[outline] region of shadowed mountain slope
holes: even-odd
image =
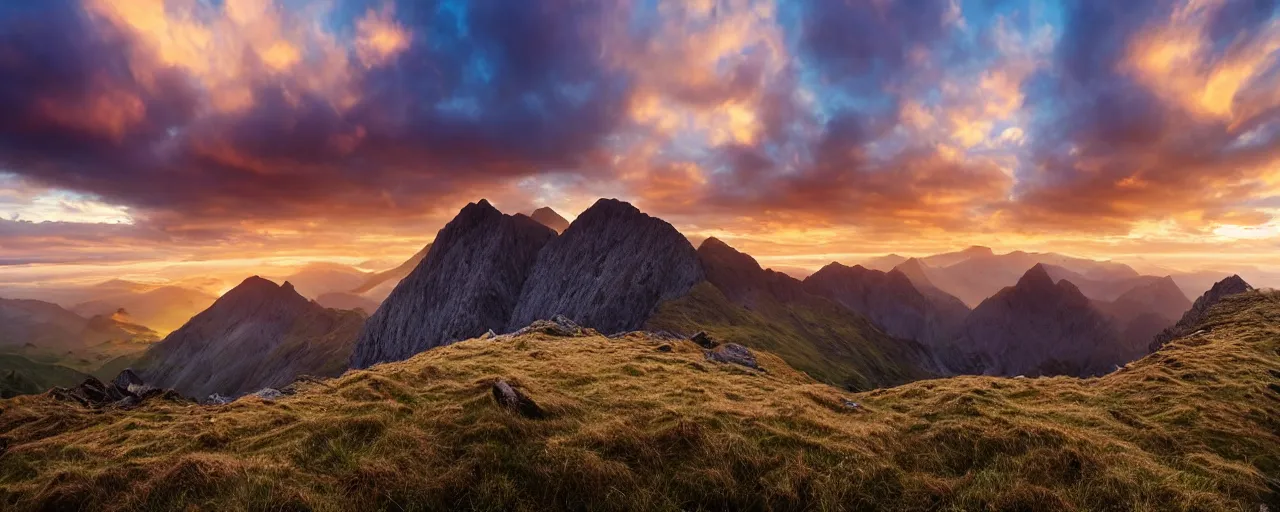
[[[563,315],[581,325],[609,333],[639,329],[661,302],[682,296],[704,278],[696,252],[687,239],[666,221],[644,214],[628,203],[612,199],[601,199],[581,214],[558,238],[548,243],[539,255],[506,330],[512,331],[537,320]]]
[[[919,341],[931,347],[951,340],[969,309],[941,307],[917,288],[905,273],[895,270],[884,272],[864,268],[860,266],[849,267],[833,262],[804,280],[805,289],[811,293],[828,298],[866,317],[891,336]]]
[[[1172,340],[1190,335],[1201,323],[1210,308],[1227,297],[1244,293],[1254,289],[1236,274],[1216,283],[1199,298],[1195,302],[1180,318],[1176,324],[1157,334],[1149,344],[1148,350],[1153,352]]]
[[[482,334],[488,330],[501,331],[510,319],[523,286],[530,275],[539,251],[556,236],[552,230],[523,215],[505,215],[484,200],[465,206],[438,234],[425,258],[394,290],[365,324],[351,358],[351,367],[362,368],[380,362],[401,360],[421,351]]]
[[[160,342],[150,347],[137,364],[145,381],[157,387],[172,388],[188,396],[203,398],[213,393],[234,396],[267,387],[283,386],[302,374],[332,376],[343,372],[357,333],[365,317],[358,312],[327,309],[299,295],[288,282],[281,286],[254,275],[247,279]]]
[[[1036,264],[1015,285],[1004,289],[978,306],[966,319],[955,345],[957,349],[975,355],[974,366],[963,369],[966,373],[973,372],[994,375],[1101,375],[1141,355],[1141,350],[1123,346],[1113,322],[1072,284],[1065,280],[1055,283],[1042,265]]]

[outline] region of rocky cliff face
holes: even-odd
[[[1054,282],[1042,264],[1038,264],[1020,278],[1015,286],[1005,288],[976,307],[965,321],[955,345],[958,351],[969,353],[972,357],[965,362],[974,366],[962,370],[980,372],[991,375],[1070,375],[1083,376],[1104,374],[1140,354],[1124,354],[1114,324],[1100,311],[1069,281]]]
[[[554,230],[558,233],[563,233],[568,227],[570,223],[554,210],[549,207],[542,207],[532,212],[530,218]]]
[[[548,243],[539,256],[506,330],[514,330],[539,319],[546,319],[561,314],[581,325],[609,333],[638,329],[653,312],[660,302],[683,295],[704,278],[694,249],[686,238],[665,221],[644,214],[630,204],[612,199],[601,199],[577,218],[559,237]]]
[[[355,312],[326,309],[298,294],[287,281],[283,286],[256,276],[247,279],[164,339],[149,348],[137,364],[144,381],[154,386],[175,389],[186,395],[201,398],[213,393],[236,395],[267,387],[282,386],[302,374],[334,376],[341,373],[364,316]]]
[[[897,270],[886,272],[867,269],[860,266],[850,267],[833,262],[804,280],[805,289],[811,293],[825,297],[867,317],[887,333],[895,337],[914,340],[931,346],[950,341],[963,321],[968,308],[940,308],[914,286],[906,274]]]
[[[402,360],[424,350],[481,335],[488,330],[502,331],[510,320],[527,279],[531,276],[539,252],[557,236],[552,230],[523,215],[504,215],[485,200],[465,206],[439,233],[422,262],[399,283],[366,324],[358,339],[351,360],[352,367],[363,368],[381,362]]]
[[[1225,297],[1247,292],[1254,288],[1237,275],[1233,275],[1215,284],[1199,298],[1195,302],[1190,309],[1185,312],[1177,323],[1156,335],[1149,345],[1147,350],[1154,352],[1170,341],[1191,334],[1204,318],[1208,309],[1219,302]]]

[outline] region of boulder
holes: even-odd
[[[711,350],[706,351],[706,359],[718,362],[738,365],[753,369],[761,370],[753,354],[744,346],[734,343],[728,343],[718,346]]]
[[[545,416],[545,412],[530,398],[519,390],[513,387],[506,380],[498,379],[492,385],[492,393],[498,405],[528,418],[541,418]]]
[[[718,342],[705,332],[701,331],[692,336],[690,340],[701,347],[707,349],[712,349],[718,346],[720,342]]]

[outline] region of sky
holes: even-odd
[[[692,237],[716,236],[776,267],[811,267],[886,253],[921,255],[980,245],[1126,261],[1157,269],[1262,267],[1280,272],[1280,8],[1275,0],[593,0],[9,0],[0,8],[0,284],[117,277],[171,279],[250,274],[319,260],[381,268],[412,255],[465,204],[483,197],[511,214],[549,205],[570,219],[601,197],[617,197],[667,220]]]

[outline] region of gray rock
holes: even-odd
[[[744,346],[734,343],[727,343],[705,352],[707,359],[718,362],[738,365],[753,369],[760,369],[754,355]]]
[[[502,330],[506,327],[539,253],[556,236],[554,231],[522,215],[504,215],[485,200],[466,206],[440,231],[424,259],[410,274],[401,281],[364,326],[351,357],[351,367],[363,368],[382,362],[402,360],[428,349],[479,336],[490,330]]]
[[[853,401],[846,398],[842,398],[841,401],[843,407],[850,409],[860,409],[861,405]]]
[[[514,388],[506,380],[498,379],[492,385],[492,393],[499,406],[529,418],[541,418],[545,416],[545,412],[530,398],[519,390]]]
[[[281,398],[286,395],[279,390],[271,388],[264,388],[253,393],[252,395],[268,401],[273,401]]]
[[[553,336],[568,337],[573,337],[586,336],[592,334],[591,330],[583,328],[573,321],[562,315],[556,315],[549,320],[537,320],[529,325],[518,330],[507,336],[508,338],[532,333],[539,333]]]
[[[479,337],[479,339],[484,340],[490,339],[495,337],[498,335],[491,329],[487,330],[484,334]]]
[[[582,326],[609,333],[639,329],[662,301],[679,297],[704,278],[695,250],[685,237],[664,221],[644,214],[628,203],[610,199],[601,199],[583,213],[557,238],[546,245],[524,287],[511,319],[507,324],[508,332],[560,313]]]
[[[1219,302],[1225,297],[1247,292],[1254,288],[1237,275],[1233,275],[1215,284],[1194,302],[1190,310],[1186,311],[1175,325],[1166,329],[1155,336],[1148,346],[1148,352],[1154,352],[1170,341],[1186,336],[1194,334],[1197,328],[1208,310]]]
[[[217,393],[213,393],[206,398],[205,403],[211,405],[225,405],[234,402],[235,398],[221,395]]]
[[[301,295],[287,281],[281,286],[255,275],[245,280],[160,342],[150,347],[135,367],[141,380],[156,387],[174,389],[189,396],[206,396],[215,393],[234,396],[266,387],[285,386],[300,374],[335,376],[341,373],[365,317],[362,313],[325,308]]]
[[[700,331],[689,338],[692,342],[705,349],[712,349],[718,346],[720,344],[704,331]]]

